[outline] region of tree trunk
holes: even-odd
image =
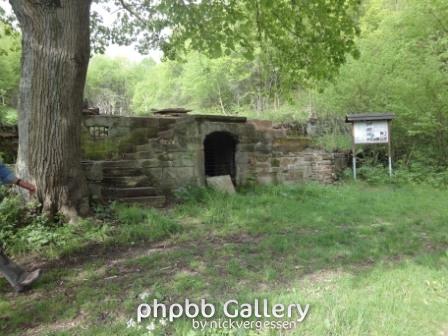
[[[19,21],[22,32],[22,68],[19,104],[19,147],[17,163],[17,172],[19,177],[31,180],[37,187],[37,195],[43,206],[43,210],[53,215],[60,210],[71,218],[88,213],[87,186],[80,164],[81,152],[80,140],[82,99],[90,53],[89,15],[91,0],[9,0]]]

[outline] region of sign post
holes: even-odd
[[[395,114],[390,113],[374,114],[352,114],[346,116],[346,122],[352,124],[352,155],[353,177],[356,181],[357,174],[356,173],[356,144],[383,144],[387,143],[388,147],[388,165],[389,175],[392,176],[392,164],[391,141],[391,121],[395,118]]]

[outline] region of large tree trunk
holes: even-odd
[[[82,100],[90,52],[89,16],[91,0],[9,0],[19,21],[22,32],[22,69],[19,104],[19,148],[17,164],[17,170],[19,177],[32,180],[37,186],[37,195],[43,206],[43,210],[52,214],[60,211],[72,218],[88,211],[87,188],[80,164],[81,153],[80,138]]]

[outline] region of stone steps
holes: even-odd
[[[85,161],[81,163],[85,168],[90,167],[94,165],[100,165],[104,168],[135,168],[136,166],[136,161],[134,160],[115,160],[111,161]]]
[[[123,188],[118,188],[114,187],[104,188],[102,191],[104,198],[119,198],[138,197],[155,196],[159,196],[159,192],[156,188],[150,187],[146,187]]]
[[[126,167],[107,167],[103,168],[103,174],[108,177],[112,177],[131,176],[135,176],[142,175],[142,169],[137,167],[130,168]]]
[[[102,198],[111,201],[116,201],[130,204],[134,203],[139,204],[144,206],[160,208],[165,206],[166,202],[166,198],[161,190],[153,186],[149,177],[143,173],[145,167],[154,165],[154,160],[160,153],[155,153],[150,142],[156,142],[156,139],[150,138],[147,144],[135,146],[136,151],[129,153],[125,153],[122,160],[102,161],[97,162],[87,161],[82,163],[83,167],[88,171],[92,169],[97,165],[101,166],[100,174],[103,187],[101,191]]]
[[[121,188],[149,187],[150,186],[150,182],[148,177],[144,175],[138,175],[134,176],[105,176],[103,179],[104,184],[105,184],[110,187]]]
[[[150,159],[154,157],[154,152],[142,151],[136,151],[138,152],[126,153],[123,154],[123,158],[126,160],[133,160],[146,159]]]
[[[136,197],[132,197],[120,198],[116,199],[117,201],[125,203],[133,203],[140,204],[151,207],[160,208],[164,207],[166,203],[166,197],[162,195],[158,195],[160,196],[154,196]]]
[[[148,143],[140,145],[135,146],[135,152],[150,152],[154,154],[152,155],[156,155],[155,147],[156,148],[158,148],[162,145],[158,144],[153,144],[150,142],[148,142]],[[159,150],[158,152],[160,153],[163,152]]]

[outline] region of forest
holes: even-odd
[[[147,0],[0,0],[0,336],[137,336],[374,335],[395,336],[448,335],[448,114],[448,4],[446,0],[213,0],[207,1]],[[383,144],[353,146],[351,130],[346,114],[394,113],[391,125],[392,175],[388,170],[388,147]],[[112,57],[106,50],[118,45],[136,48],[140,58]],[[192,315],[187,305],[216,308],[210,316],[201,310]],[[225,178],[226,189],[210,183],[212,177]],[[307,127],[309,120],[317,120],[319,132],[312,134]],[[165,108],[183,108],[192,111],[163,114]],[[358,159],[357,179],[353,178],[352,158]],[[224,176],[213,166],[219,161],[226,168]],[[224,306],[242,313],[227,314]],[[194,179],[183,183],[190,172]],[[336,169],[338,157],[343,168]],[[292,316],[285,314],[295,306]]]

